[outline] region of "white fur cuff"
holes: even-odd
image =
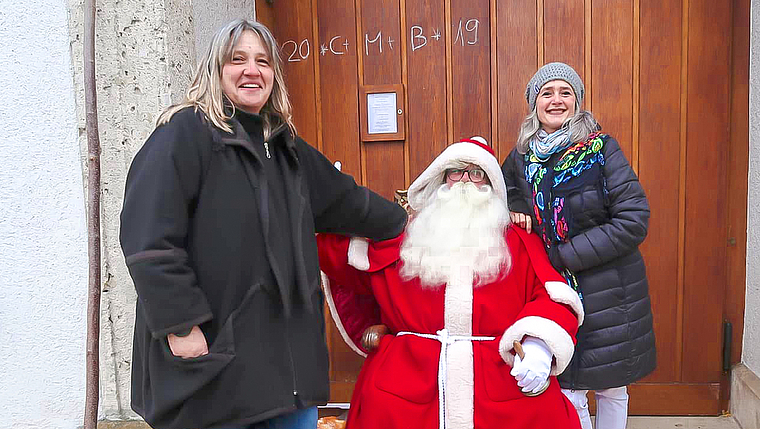
[[[360,237],[352,237],[349,243],[348,252],[348,264],[361,271],[368,271],[370,267],[368,256],[368,248],[369,244],[367,239]]]
[[[550,375],[555,376],[563,372],[571,360],[574,350],[574,344],[572,338],[565,330],[552,320],[536,316],[527,316],[517,321],[510,327],[505,332],[499,344],[499,352],[502,358],[508,365],[512,366],[514,362],[514,357],[510,352],[513,348],[513,342],[522,340],[525,335],[536,337],[544,341],[551,351],[555,358]]]
[[[546,282],[544,286],[551,299],[555,302],[567,305],[574,311],[578,319],[578,326],[581,326],[584,320],[585,315],[582,303],[578,294],[570,286],[563,282],[555,282]]]

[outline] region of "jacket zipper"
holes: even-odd
[[[547,173],[544,179],[548,181],[547,186],[548,188],[544,211],[550,224],[551,241],[555,246],[559,244],[554,242],[557,238],[557,234],[556,230],[557,226],[553,221],[554,186],[555,168],[562,156],[560,152],[559,156],[555,155],[547,168]],[[575,358],[572,362],[570,382],[571,390],[576,390],[577,384],[579,359]],[[579,344],[576,343],[575,350],[579,350]]]
[[[292,393],[295,407],[297,408],[299,403],[298,394],[299,396],[295,364],[290,339],[290,324],[289,317],[285,315],[285,329],[286,331],[285,340],[287,348],[290,365],[292,380]],[[269,143],[275,139],[287,129],[286,124],[281,124],[276,128],[275,128],[268,138],[264,142],[264,146],[266,151],[267,157],[270,157],[269,148]]]
[[[553,212],[554,194],[554,178],[556,173],[554,169],[560,158],[555,155],[553,160],[550,160],[549,165],[547,165],[547,172],[544,178],[546,182],[546,197],[544,203],[544,215],[548,222],[546,222],[550,228],[550,240],[552,244],[556,246],[555,240],[557,236],[556,229],[556,225],[554,222]]]
[[[570,379],[571,390],[577,390],[578,367],[579,365],[579,358],[574,354],[574,358],[572,362],[571,375]],[[579,348],[579,344],[576,344],[575,349],[578,350]]]
[[[287,347],[290,364],[292,379],[292,390],[294,403],[297,409],[299,400],[298,397],[299,393],[297,389],[298,384],[297,383],[296,370],[292,352],[292,349],[290,339],[290,326],[289,318],[287,317],[285,318],[286,332],[285,339]]]

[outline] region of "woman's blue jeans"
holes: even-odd
[[[318,416],[317,407],[297,410],[291,413],[272,418],[268,420],[245,426],[224,428],[225,429],[316,429]]]

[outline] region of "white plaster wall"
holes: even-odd
[[[86,302],[88,276],[85,208],[67,24],[67,11],[65,0],[0,0],[0,393],[1,427],[6,428],[76,428],[83,424],[85,374]]]
[[[748,210],[747,265],[747,283],[745,309],[745,320],[742,362],[756,374],[760,374],[760,310],[760,253],[760,230],[757,226],[760,221],[760,0],[751,0],[750,73],[750,93],[749,124],[750,138]]]

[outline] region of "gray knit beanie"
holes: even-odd
[[[559,62],[555,62],[546,64],[538,70],[528,83],[526,90],[526,98],[531,112],[534,110],[537,97],[540,90],[546,83],[555,80],[562,80],[570,84],[574,91],[579,105],[582,103],[585,92],[583,83],[580,77],[574,69],[566,64]]]

